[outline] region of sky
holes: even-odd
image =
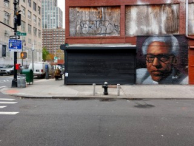
[[[61,10],[63,11],[63,28],[65,28],[65,0],[58,0],[58,7],[62,9]]]

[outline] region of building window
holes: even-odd
[[[42,31],[38,30],[38,37],[41,38],[41,32]]]
[[[4,1],[4,5],[5,7],[9,7],[9,1],[5,0]]]
[[[29,7],[31,7],[31,0],[28,0]]]
[[[28,39],[28,43],[31,44],[31,39]]]
[[[31,25],[28,24],[28,33],[31,34]]]
[[[36,4],[37,3],[33,2],[33,10],[36,11]]]
[[[32,20],[31,19],[31,13],[32,12],[28,11],[28,19]]]
[[[34,36],[38,35],[37,34],[37,28],[33,27]]]
[[[22,1],[25,3],[25,0]]]
[[[39,16],[41,14],[41,10],[40,6],[38,6],[38,10]]]
[[[2,57],[6,57],[6,45],[2,45]]]
[[[4,12],[4,23],[8,25],[9,25],[10,15],[8,12]]]
[[[42,25],[41,24],[41,20],[42,19],[38,18],[38,26]]]
[[[25,15],[25,7],[21,6],[21,12],[24,17]]]
[[[34,23],[37,23],[37,19],[36,15],[33,15],[33,19]]]
[[[24,33],[25,31],[25,22],[23,21],[21,21],[21,29]]]

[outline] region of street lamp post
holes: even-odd
[[[34,44],[33,42],[32,51],[32,69],[34,73]]]

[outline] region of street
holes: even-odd
[[[9,76],[7,76],[3,75],[5,76],[0,76],[0,88],[6,87],[10,88],[11,87],[11,83],[13,79],[13,75]]]
[[[44,99],[24,99],[11,97],[0,94],[0,106],[7,106],[0,109],[0,145],[5,146],[62,146],[130,146],[128,145],[137,146],[181,146],[185,145],[190,146],[194,144],[194,126],[193,128],[194,116],[193,112],[194,110],[194,100],[153,100],[149,99],[145,100],[77,100]],[[1,114],[4,112],[15,112],[15,114]],[[15,102],[14,104],[2,103],[2,102]]]

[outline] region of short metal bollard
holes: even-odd
[[[93,96],[95,96],[95,85],[97,84],[93,83]]]
[[[120,96],[120,84],[117,84],[117,96]]]
[[[104,82],[104,85],[102,85],[102,88],[104,88],[104,92],[103,93],[104,95],[108,95],[108,82]]]

